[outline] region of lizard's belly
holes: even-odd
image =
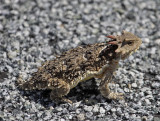
[[[70,82],[70,87],[71,89],[77,86],[79,82],[82,82],[90,79],[95,77],[96,78],[102,78],[107,70],[108,64],[104,65],[100,70],[96,71],[88,71],[74,80]]]
[[[94,75],[98,72],[96,71],[87,71],[85,74],[80,76],[74,80],[70,82],[70,88],[73,88],[77,86],[79,82],[82,82],[90,79],[94,77]]]

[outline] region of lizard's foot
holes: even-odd
[[[63,97],[61,100],[61,101],[66,102],[72,104],[73,102],[72,101],[68,99]]]
[[[106,98],[111,99],[118,99],[123,100],[124,98],[123,97],[123,93],[119,93],[111,92],[108,85],[110,83],[105,83],[105,84],[100,86],[100,91],[102,95]]]
[[[56,101],[56,102],[60,101],[61,102],[65,102],[72,103],[72,101],[64,97],[64,96],[68,94],[70,90],[70,85],[65,82],[61,80],[58,80],[58,82],[54,81],[50,81],[53,82],[49,85],[52,85],[48,88],[52,89],[51,93],[50,94],[50,99]]]
[[[124,100],[123,94],[124,95],[123,93],[118,93],[110,92],[109,96],[108,94],[108,99],[115,99]]]
[[[64,97],[55,97],[51,95],[50,94],[50,99],[56,102],[64,102],[72,104],[72,101]]]

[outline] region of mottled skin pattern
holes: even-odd
[[[107,43],[98,43],[90,45],[82,46],[72,49],[63,53],[59,56],[56,57],[56,59],[49,61],[45,62],[41,67],[39,67],[37,72],[33,73],[31,78],[27,81],[22,80],[22,78],[19,78],[18,83],[20,88],[21,88],[25,90],[42,89],[50,89],[52,90],[50,96],[51,100],[59,100],[67,102],[72,103],[71,101],[63,97],[66,95],[70,92],[70,89],[74,88],[80,82],[85,81],[94,77],[95,78],[101,78],[101,80],[99,88],[102,95],[107,98],[112,99],[123,99],[123,94],[119,93],[111,92],[108,85],[110,83],[113,73],[118,67],[119,60],[127,58],[130,54],[138,49],[141,43],[141,40],[136,36],[129,32],[124,31],[123,30],[122,35],[112,36],[106,36],[112,39],[111,40],[111,41]]]

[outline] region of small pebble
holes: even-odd
[[[100,107],[100,113],[105,113],[105,109],[102,107]]]
[[[93,112],[98,112],[99,111],[99,107],[100,106],[96,105],[93,107]]]
[[[134,88],[137,88],[137,84],[136,83],[132,83],[132,85],[130,85]]]
[[[84,110],[89,112],[92,111],[92,106],[86,106],[85,105]]]
[[[78,120],[82,121],[85,120],[85,116],[82,112],[81,114],[77,115]]]
[[[111,110],[113,113],[117,111],[115,110],[117,109],[113,108]]]

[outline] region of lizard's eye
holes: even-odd
[[[134,43],[131,41],[123,41],[122,44],[122,46],[129,45],[130,46]]]
[[[132,45],[133,42],[129,41],[127,43],[128,45]]]

